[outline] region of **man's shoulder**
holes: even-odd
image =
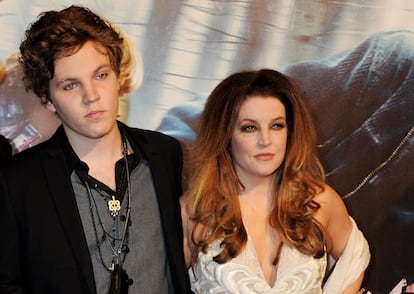
[[[61,146],[57,144],[58,141],[52,135],[52,137],[36,145],[15,154],[10,159],[7,163],[7,168],[14,169],[12,168],[28,170],[32,167],[40,166],[43,161],[50,156],[54,156],[58,153],[62,153]]]
[[[170,136],[158,131],[151,130],[134,127],[125,126],[125,128],[129,135],[135,140],[136,140],[141,143],[147,143],[154,144],[152,143],[161,144],[177,144],[178,140],[173,137]]]
[[[45,157],[44,146],[43,148],[44,142],[24,150],[14,155],[2,166],[4,178],[11,180],[15,183],[21,181],[29,181],[33,178],[42,175],[41,171]]]

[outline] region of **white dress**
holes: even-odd
[[[265,279],[256,255],[252,241],[248,239],[245,249],[235,258],[224,264],[215,263],[212,258],[220,252],[220,240],[213,242],[206,254],[200,252],[195,265],[190,271],[192,290],[199,294],[217,294],[221,293],[242,294],[253,294],[257,293],[270,294],[280,293],[293,294],[301,294],[340,293],[346,286],[355,281],[368,264],[370,256],[368,245],[363,235],[358,229],[352,218],[353,229],[345,249],[341,257],[337,262],[333,271],[324,287],[322,285],[327,263],[327,256],[318,259],[301,253],[294,248],[283,245],[277,271],[277,279],[274,285],[269,285]]]

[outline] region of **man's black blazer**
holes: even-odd
[[[4,167],[0,176],[0,235],[0,293],[51,293],[55,294],[66,293],[96,293],[93,269],[76,202],[60,139],[64,134],[61,126],[50,139],[18,154]],[[187,272],[185,267],[182,246],[182,231],[179,202],[181,192],[182,153],[178,141],[161,133],[127,127],[119,122],[120,129],[125,132],[132,145],[138,146],[144,157],[148,159],[159,204],[168,257],[175,293],[190,293]]]

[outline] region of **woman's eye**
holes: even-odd
[[[282,129],[286,126],[285,125],[284,123],[276,123],[272,125],[272,128],[275,129]]]
[[[255,126],[249,125],[247,126],[242,126],[241,129],[243,132],[251,132],[255,130],[256,128]]]

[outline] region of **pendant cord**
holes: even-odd
[[[125,240],[126,234],[127,233],[130,219],[131,207],[131,192],[130,175],[127,157],[128,155],[128,150],[127,143],[125,137],[122,136],[123,146],[122,150],[125,163],[126,174],[127,178],[127,207],[127,214],[126,216],[124,228],[122,240],[120,248],[118,250],[118,255],[121,254],[123,244]]]
[[[126,253],[121,260],[120,256],[123,248],[126,244],[128,228],[130,220],[131,208],[131,192],[130,175],[127,156],[128,154],[128,149],[126,139],[122,136],[122,152],[125,165],[127,180],[127,203],[125,223],[123,233],[121,239],[119,239],[118,232],[119,234],[118,225],[119,220],[117,218],[117,234],[116,238],[114,237],[106,231],[98,210],[96,202],[89,185],[87,181],[84,181],[87,190],[89,205],[94,233],[97,244],[98,253],[101,263],[107,271],[112,272],[116,264],[121,266],[126,257]],[[110,268],[105,264],[101,248],[101,241],[98,235],[97,224],[95,219],[95,215],[93,211],[93,206],[95,206],[96,214],[98,221],[100,226],[103,231],[103,237],[106,235],[110,237],[113,241],[114,245],[113,247],[110,241],[109,245],[112,251],[112,264]],[[116,250],[115,246],[115,242],[120,240],[121,241],[119,246]],[[106,236],[103,240],[102,241],[106,240]]]

